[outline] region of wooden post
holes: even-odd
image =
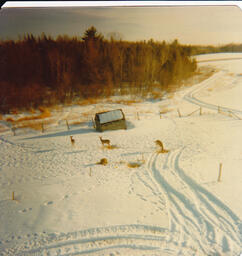
[[[43,134],[44,132],[44,123],[41,124],[42,132]]]
[[[90,166],[89,174],[90,178],[92,175],[92,171]]]
[[[181,114],[178,108],[177,111],[180,118],[181,116]]]
[[[11,129],[13,133],[14,137],[16,135],[16,131],[15,133],[16,130],[16,127],[14,125]]]
[[[15,200],[14,193],[13,191],[12,194],[12,200]]]
[[[93,128],[96,129],[95,123],[93,117],[92,120]]]
[[[139,112],[137,112],[137,120],[140,120],[139,116]]]
[[[161,115],[161,111],[160,114],[160,120],[162,116]]]
[[[218,105],[218,113],[220,113],[220,107]]]
[[[67,119],[66,120],[67,129],[70,130],[70,129]]]
[[[222,162],[221,164],[220,162],[219,169],[218,182],[221,182],[222,166]]]
[[[200,115],[202,115],[202,107],[200,107]]]

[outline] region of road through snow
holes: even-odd
[[[199,84],[194,87],[193,87],[191,91],[184,95],[183,99],[193,104],[195,104],[201,107],[227,113],[230,114],[231,112],[234,113],[242,115],[242,111],[237,109],[230,108],[222,106],[219,106],[214,104],[208,103],[199,99],[197,96],[201,90],[206,89],[206,87],[211,86],[211,84],[222,78],[224,75],[224,71],[219,71],[208,79]]]

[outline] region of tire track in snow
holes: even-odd
[[[205,88],[220,78],[224,73],[223,71],[219,71],[219,72],[207,79],[199,84],[192,87],[191,91],[184,95],[183,98],[185,100],[193,104],[195,104],[201,107],[203,107],[214,110],[218,110],[218,105],[211,104],[198,99],[198,98],[194,96],[199,93],[199,91]],[[241,114],[242,116],[242,111],[240,110],[235,109],[226,107],[219,106],[220,111],[230,113],[228,112],[232,112],[236,114]]]
[[[166,198],[166,202],[169,219],[170,233],[170,242],[172,242],[180,249],[183,254],[186,247],[195,248],[204,254],[208,254],[206,250],[203,249],[207,247],[202,244],[205,239],[201,239],[201,235],[205,228],[205,223],[201,217],[201,213],[196,209],[195,205],[190,198],[189,198],[183,193],[179,191],[175,188],[176,184],[173,185],[167,181],[160,171],[161,168],[157,166],[159,162],[159,154],[153,154],[150,159],[148,163],[148,170],[153,177],[156,181]],[[172,154],[168,154],[168,158],[172,156]]]
[[[185,245],[195,248],[199,252],[206,255],[213,255],[222,253],[229,251],[234,255],[239,255],[241,248],[242,240],[242,236],[239,229],[239,225],[241,225],[240,219],[221,201],[208,191],[198,184],[181,169],[179,165],[179,161],[182,150],[178,150],[169,153],[163,165],[163,167],[158,154],[150,157],[148,164],[148,170],[150,174],[159,186],[162,192],[166,197],[167,205],[169,217],[171,241],[176,241],[178,247],[182,247]],[[180,192],[176,187],[176,183],[172,184],[164,177],[168,175],[168,171],[170,175],[174,175],[184,184],[185,190]],[[177,241],[177,233],[180,235]]]
[[[174,157],[171,163],[171,167],[175,172],[178,176],[192,192],[196,199],[197,205],[200,209],[204,219],[206,219],[207,225],[208,225],[210,221],[210,225],[214,226],[214,230],[216,231],[217,237],[221,236],[223,233],[223,237],[227,237],[227,241],[231,240],[236,248],[241,248],[242,244],[242,234],[240,233],[239,226],[241,225],[241,221],[231,209],[227,206],[220,200],[210,192],[197,183],[190,177],[189,177],[179,165],[179,160],[183,150],[179,150],[174,153]]]
[[[63,256],[89,254],[93,254],[104,251],[112,252],[114,250],[125,249],[131,249],[137,251],[151,251],[151,253],[164,249],[166,244],[166,238],[168,230],[163,228],[152,226],[134,224],[130,225],[123,225],[89,229],[76,232],[58,235],[53,234],[48,237],[48,236],[42,241],[43,245],[35,246],[28,244],[25,245],[21,252],[18,247],[13,254],[2,254],[5,255],[17,255],[21,256],[36,255],[58,255]],[[40,243],[39,240],[36,242]]]

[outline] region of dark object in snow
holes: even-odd
[[[163,144],[160,140],[156,140],[155,142],[157,146],[157,151],[155,152],[160,153],[167,153],[170,151],[165,149],[164,148]]]
[[[123,129],[127,129],[125,117],[123,112],[122,109],[116,109],[118,110],[114,110],[105,112],[96,113],[95,118],[95,122],[96,130],[100,132],[102,132],[106,130],[112,130]]]
[[[103,137],[99,136],[101,142],[104,147],[106,143],[108,147],[109,146],[110,148],[111,144],[110,146],[110,140],[106,139],[102,139],[102,138]]]
[[[96,163],[102,165],[107,165],[108,161],[106,158],[102,158],[99,162]]]
[[[70,138],[72,146],[76,145],[75,144],[75,139],[74,141],[73,136],[70,136]]]

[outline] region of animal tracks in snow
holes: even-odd
[[[46,206],[53,205],[55,203],[53,201],[49,201],[43,204]]]
[[[20,213],[26,213],[33,210],[31,209],[33,208],[25,208],[22,210],[17,211]]]

